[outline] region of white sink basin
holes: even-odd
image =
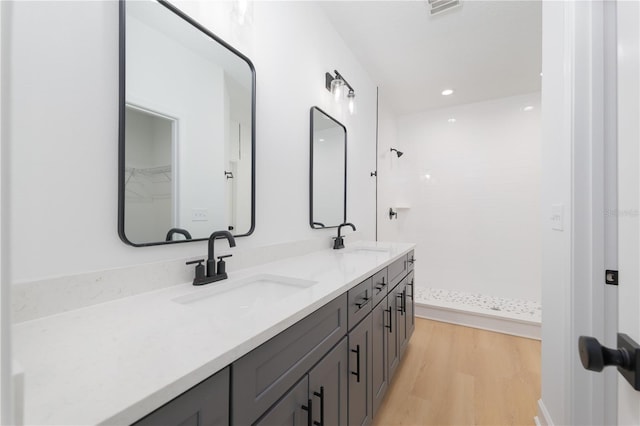
[[[389,250],[385,248],[371,247],[349,247],[344,249],[343,253],[349,253],[370,254],[374,254],[389,253]]]
[[[318,282],[313,281],[267,274],[262,274],[235,281],[229,281],[222,284],[218,284],[209,289],[198,289],[199,291],[172,299],[175,303],[194,306],[205,306],[221,315],[232,313],[236,314],[259,307],[279,302],[297,291],[308,288]]]

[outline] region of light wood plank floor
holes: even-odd
[[[534,425],[533,419],[537,412],[537,401],[540,397],[541,346],[539,341],[476,329],[416,318],[416,328],[408,347],[403,361],[396,374],[374,422],[374,426],[404,425]]]

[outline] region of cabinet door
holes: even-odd
[[[414,331],[415,327],[415,284],[414,273],[413,271],[408,274],[407,280],[406,291],[406,304],[405,302],[406,310],[406,341],[408,342]]]
[[[312,408],[312,401],[308,398],[308,377],[306,374],[302,379],[273,406],[267,411],[265,415],[253,424],[263,426],[307,426],[311,424],[310,419],[310,413],[309,409]]]
[[[345,336],[342,341],[323,358],[309,373],[309,397],[313,402],[313,424],[325,426],[346,426],[348,419],[347,403],[348,399],[348,380],[349,370],[348,361],[349,355],[347,337]]]
[[[234,423],[240,425],[250,425],[277,401],[328,352],[346,335],[347,323],[347,294],[345,293],[234,362],[232,378],[232,415]]]
[[[389,312],[387,309],[387,298],[386,298],[376,306],[372,312],[372,351],[371,355],[372,361],[372,396],[373,400],[372,405],[372,416],[374,419],[388,387],[388,356],[387,352],[389,320]]]
[[[348,411],[349,425],[367,425],[371,423],[372,419],[372,361],[371,357],[372,349],[372,324],[370,315],[348,334],[349,342],[349,368]]]
[[[229,425],[229,368],[227,367],[166,404],[134,424],[136,426],[208,426]]]
[[[395,293],[398,304],[396,315],[398,327],[398,337],[399,355],[401,359],[404,354],[408,340],[407,329],[410,324],[408,324],[407,309],[407,287],[408,277],[405,277],[397,287]]]
[[[401,285],[398,285],[389,293],[387,301],[388,305],[387,311],[389,323],[388,334],[388,343],[387,347],[388,351],[388,380],[391,381],[399,364],[400,356],[400,324],[404,325],[403,318],[405,317],[400,315],[401,305],[401,301],[398,296],[402,291],[398,292]],[[402,333],[404,333],[404,327],[402,329]]]

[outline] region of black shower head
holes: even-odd
[[[398,149],[392,148],[390,150],[391,152],[395,151],[398,158],[402,156],[403,154],[403,152],[396,150]]]

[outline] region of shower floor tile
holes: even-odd
[[[538,323],[541,323],[541,305],[537,302],[519,299],[513,299],[496,297],[475,293],[471,293],[459,291],[433,288],[424,288],[416,287],[415,292],[415,303],[420,304],[429,305],[469,311],[490,315]]]

